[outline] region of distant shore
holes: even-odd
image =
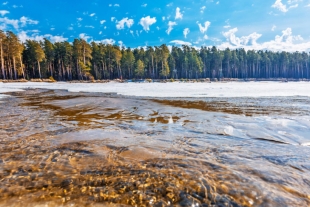
[[[49,79],[32,79],[28,80],[24,79],[10,80],[6,80],[0,79],[0,82],[5,83],[15,83],[22,82],[20,83],[31,82],[46,82],[50,83],[57,82],[78,83],[107,83],[111,82],[128,83],[150,83],[154,82],[161,83],[174,82],[195,83],[195,82],[199,83],[203,82],[207,83],[216,82],[258,82],[265,81],[286,82],[302,82],[300,81],[309,82],[310,80],[308,79],[297,79],[275,78],[262,79],[262,78],[257,79],[253,78],[245,79],[225,78],[221,79],[213,78],[214,79],[206,78],[204,79],[126,79],[120,80],[122,79],[104,80],[77,80],[57,81]]]

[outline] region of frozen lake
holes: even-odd
[[[0,93],[5,92],[28,88],[60,89],[68,90],[70,92],[93,92],[112,93],[116,93],[121,95],[132,96],[157,97],[274,97],[297,96],[303,96],[310,97],[310,82],[251,82],[205,83],[180,83],[176,82],[172,83],[117,83],[113,82],[107,83],[67,83],[63,82],[51,83],[36,83],[32,82],[22,83],[0,83]]]

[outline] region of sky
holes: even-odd
[[[229,48],[233,49],[238,48],[279,51],[310,51],[310,0],[197,0],[193,1],[185,0],[170,1],[154,0],[57,0],[9,0],[0,2],[0,29],[4,31],[13,31],[23,42],[27,39],[41,40],[45,37],[53,42],[66,41],[72,42],[75,38],[82,38],[89,42],[93,41],[133,48],[148,46],[157,46],[164,44],[175,46],[187,45],[199,48],[203,46],[216,46],[221,49]]]

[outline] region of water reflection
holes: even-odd
[[[167,206],[171,205],[186,206],[305,206],[310,205],[310,166],[309,161],[310,155],[308,134],[310,129],[308,104],[309,100],[305,98],[255,99],[240,98],[236,99],[163,100],[122,98],[114,96],[96,94],[70,93],[64,91],[30,90],[25,92],[17,92],[3,103],[0,103],[0,152],[0,205],[25,206],[41,205],[56,206],[112,205],[119,206],[131,205],[135,206]]]

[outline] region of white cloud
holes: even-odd
[[[84,33],[81,33],[79,36],[80,39],[84,39],[86,41],[91,38],[91,37]]]
[[[228,19],[225,21],[226,25],[222,27],[226,29],[231,27],[230,24],[230,20]]]
[[[80,18],[77,18],[78,21],[82,21],[84,19]]]
[[[282,12],[287,12],[288,10],[286,6],[286,4],[285,6],[282,2],[282,0],[276,0],[276,2],[271,6],[274,8],[276,8]]]
[[[143,7],[147,7],[147,4],[142,4],[144,5],[140,5]]]
[[[124,29],[125,25],[129,28],[134,24],[134,20],[133,19],[129,19],[126,17],[119,21],[117,21],[116,27],[119,31],[120,30]]]
[[[177,6],[176,11],[175,19],[182,19],[183,18],[183,14],[180,12],[180,8],[178,7]]]
[[[170,43],[180,45],[186,45],[190,46],[193,45],[189,42],[187,42],[180,40],[172,40],[174,41],[170,41]]]
[[[55,36],[48,34],[46,35],[44,35],[44,37],[49,38],[51,42],[63,42],[68,40],[69,39],[62,36]]]
[[[111,22],[114,22],[115,21],[115,17],[111,17]]]
[[[2,5],[7,5],[8,4],[7,0],[6,2],[3,2]]]
[[[20,19],[20,22],[22,26],[26,26],[26,24],[38,24],[39,22],[35,20],[30,19],[24,16],[23,15]]]
[[[168,24],[168,30],[167,28],[166,32],[169,36],[170,32],[174,29],[172,28],[178,24],[175,22],[169,21]]]
[[[288,4],[292,4],[303,1],[304,0],[288,0],[287,2]]]
[[[183,34],[186,39],[187,37],[187,36],[190,32],[189,28],[185,28],[183,31]]]
[[[247,36],[243,36],[240,38],[236,37],[235,33],[239,30],[236,28],[234,28],[226,32],[224,32],[222,33],[225,38],[233,45],[238,46],[244,45],[243,46],[248,45],[248,43],[252,43],[250,44],[255,45],[258,43],[256,43],[257,39],[261,37],[262,35],[255,32]]]
[[[6,14],[11,13],[9,11],[5,10],[0,10],[0,12],[1,16],[5,16]]]
[[[26,31],[22,31],[17,34],[18,38],[22,41],[20,42],[26,42],[26,40],[32,40],[41,41],[45,38],[44,37],[43,35],[34,35],[28,36]]]
[[[113,4],[115,5],[109,4],[109,7],[113,7],[112,6],[116,7],[120,7],[120,5],[118,4]]]
[[[224,49],[228,47],[232,49],[241,48],[248,50],[252,49],[257,50],[283,51],[291,52],[300,51],[309,51],[310,46],[310,42],[303,42],[303,38],[299,35],[294,36],[292,33],[292,29],[288,28],[282,31],[282,35],[276,35],[274,40],[268,41],[260,44],[256,42],[261,35],[262,34],[253,33],[247,36],[240,37],[236,37],[235,33],[238,31],[236,27],[233,29],[223,33],[227,40],[227,41],[218,46],[219,49]]]
[[[13,5],[13,8],[23,8],[23,5],[17,6],[19,5]]]
[[[149,16],[141,18],[139,23],[143,28],[145,31],[149,31],[150,29],[149,27],[155,23],[156,23],[156,17],[150,18],[152,17]]]
[[[205,33],[208,29],[211,24],[209,21],[207,21],[203,24],[205,25],[203,27],[199,22],[198,25],[201,33]]]
[[[0,28],[3,30],[5,30],[9,24],[10,25],[12,26],[16,29],[20,28],[19,27],[19,20],[9,19],[6,17],[2,18],[0,18]]]
[[[204,11],[206,8],[206,6],[202,6],[200,9],[200,12],[203,13],[204,13]]]
[[[124,41],[118,41],[119,46],[120,48],[125,47],[126,47],[123,42]]]
[[[285,42],[291,44],[295,41],[300,41],[304,39],[299,35],[295,36],[292,35],[292,30],[291,28],[287,28],[287,29],[282,31],[282,35],[281,36],[277,35],[275,38],[275,40],[277,43],[281,42]]]
[[[104,24],[106,21],[107,20],[102,20],[101,19],[100,24]]]
[[[96,13],[93,13],[88,16],[92,17],[95,16]]]
[[[290,5],[289,9],[293,8],[297,8],[298,6],[298,4],[296,4],[291,6]]]
[[[276,25],[273,25],[271,29],[271,31],[275,31],[276,27]]]
[[[115,44],[115,40],[113,39],[105,39],[98,42],[101,42],[103,44],[110,45],[114,45]]]
[[[206,35],[204,35],[203,39],[206,40],[208,40],[210,38]]]
[[[270,7],[275,8],[284,13],[288,12],[291,8],[295,8],[298,7],[298,4],[291,5],[292,4],[297,2],[301,0],[289,0],[288,3],[290,5],[292,6],[286,7],[288,6],[284,4],[283,5],[282,0],[276,0],[274,4]]]
[[[87,25],[84,27],[89,28],[90,28],[94,29],[95,27],[91,25]]]
[[[37,30],[34,34],[30,35],[28,35],[26,31],[22,31],[17,34],[17,35],[21,42],[26,42],[26,40],[30,40],[43,41],[45,37],[46,38],[50,40],[50,41],[54,43],[55,42],[61,42],[66,41],[69,39],[62,36],[54,36],[50,34],[40,35],[37,34]]]

